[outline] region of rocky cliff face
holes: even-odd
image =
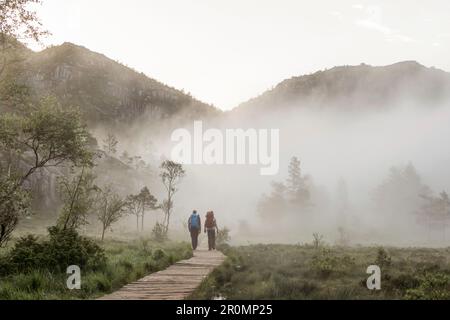
[[[21,46],[16,72],[11,72],[15,84],[25,87],[36,98],[47,95],[54,95],[65,106],[79,107],[88,123],[92,127],[104,126],[107,130],[117,129],[114,133],[120,136],[119,129],[125,129],[138,121],[142,124],[163,123],[172,119],[182,119],[186,121],[220,115],[220,111],[195,99],[189,95],[161,83],[133,70],[102,55],[73,44],[67,43],[35,53]],[[126,164],[112,157],[104,156],[99,162],[95,170],[99,177],[99,181],[108,184],[113,182],[108,180],[112,174],[122,182],[118,189],[125,194],[138,185],[152,185],[157,178],[147,169],[144,175],[142,170]],[[55,168],[39,171],[27,181],[27,187],[33,192],[33,209],[50,215],[60,203],[57,188],[57,177],[65,173]],[[18,109],[5,108],[9,111]]]

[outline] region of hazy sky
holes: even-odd
[[[409,1],[307,0],[123,0],[44,0],[44,4],[39,10],[43,22],[53,35],[46,40],[45,44],[60,44],[67,41],[82,45],[145,73],[149,76],[172,86],[192,93],[196,98],[224,109],[230,109],[272,87],[284,79],[339,65],[367,63],[374,65],[383,65],[405,60],[415,60],[427,66],[434,66],[450,71],[450,0]]]

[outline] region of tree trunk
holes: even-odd
[[[166,234],[168,233],[170,222],[170,212],[169,210],[167,217],[167,222],[165,230]]]
[[[103,242],[104,241],[105,231],[105,227],[103,227],[102,234],[101,242],[102,241]]]
[[[143,233],[144,229],[144,210],[142,213],[141,220],[142,218],[141,223],[141,230]]]
[[[170,191],[168,193],[168,204],[167,213],[165,229],[165,233],[167,234],[169,229],[170,222],[170,218],[172,207],[172,192]],[[173,190],[171,185],[169,190]]]
[[[85,169],[84,165],[80,174],[80,177],[78,181],[75,189],[71,199],[70,208],[67,214],[67,215],[63,228],[63,230],[66,230],[72,214],[74,203],[75,205],[75,201],[78,197],[78,192],[84,175]],[[69,184],[70,186],[70,182],[68,182]]]
[[[136,219],[137,217],[136,222],[137,230],[139,233],[139,215],[136,215]]]

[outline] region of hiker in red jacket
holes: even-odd
[[[218,233],[219,229],[218,229],[216,220],[214,216],[214,212],[213,211],[209,211],[206,215],[206,219],[204,227],[204,232],[207,233],[208,237],[208,241],[209,251],[217,249],[216,248],[216,243],[215,245],[216,237],[216,232]]]

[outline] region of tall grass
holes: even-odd
[[[192,257],[192,251],[188,243],[157,243],[144,239],[129,242],[121,241],[108,241],[103,244],[106,253],[107,263],[103,269],[98,271],[91,271],[81,274],[81,290],[68,290],[66,284],[68,274],[54,273],[48,271],[34,270],[30,272],[7,276],[0,278],[0,300],[47,300],[94,299],[114,291],[131,282],[143,277],[148,274],[164,269],[175,262]]]
[[[228,257],[225,263],[214,271],[191,296],[192,299],[212,299],[216,297],[236,300],[247,299],[336,299],[340,300],[355,299],[442,299],[450,296],[450,249],[441,249],[361,248],[329,247],[317,248],[305,245],[256,245],[229,249],[226,253]],[[379,292],[367,290],[366,281],[369,276],[366,272],[368,265],[381,264],[382,274],[382,288]]]

